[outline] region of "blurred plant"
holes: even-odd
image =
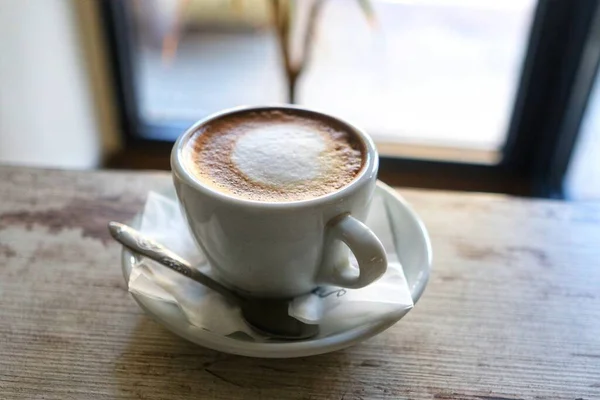
[[[297,83],[299,78],[309,62],[312,50],[316,28],[319,16],[326,0],[314,0],[310,2],[306,0],[269,0],[272,13],[272,22],[275,29],[279,45],[287,82],[287,95],[289,103],[295,103],[297,99]],[[293,44],[294,40],[292,30],[294,18],[300,3],[305,4],[309,3],[308,15],[304,28],[299,30],[302,36],[300,41],[301,45],[299,54],[294,55],[293,48]],[[375,18],[372,6],[369,0],[357,0],[361,9],[371,26],[375,24]],[[296,18],[296,24],[300,20]]]
[[[279,47],[280,54],[286,78],[287,90],[287,99],[289,103],[295,103],[297,99],[297,83],[310,60],[317,25],[320,13],[327,0],[267,0],[271,11],[271,22],[275,31]],[[170,3],[173,8],[173,16],[170,26],[162,40],[162,50],[163,62],[170,62],[176,53],[182,29],[184,16],[190,0],[178,0],[176,4]],[[356,0],[360,8],[371,26],[375,26],[375,16],[370,0]],[[244,5],[244,0],[229,0],[230,7],[238,14],[243,13]],[[298,17],[300,7],[308,7],[308,13],[305,21]],[[300,43],[298,52],[294,52],[296,42]],[[141,0],[134,0],[139,9]],[[294,37],[299,31],[300,37]],[[170,1],[171,0],[153,0],[156,1]],[[305,26],[299,26],[302,22]]]
[[[179,0],[175,12],[175,16],[172,29],[171,28],[163,40],[162,55],[163,62],[171,63],[173,60],[177,51],[180,38],[180,31],[181,33],[185,12],[191,0]]]
[[[135,21],[140,25],[139,28],[142,32],[138,39],[145,39],[152,46],[159,44],[161,51],[161,58],[163,63],[168,65],[172,62],[177,52],[186,12],[192,0],[130,0],[133,6],[132,9],[135,14]]]

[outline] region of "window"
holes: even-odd
[[[308,60],[294,88],[294,102],[329,112],[358,124],[373,136],[382,156],[382,172],[415,171],[415,177],[398,183],[411,185],[423,175],[438,173],[441,181],[488,180],[481,189],[504,192],[539,193],[540,176],[550,167],[548,147],[557,144],[561,124],[598,5],[596,1],[514,0],[376,0],[366,1],[316,0],[292,3],[292,55],[304,54]],[[290,90],[282,60],[279,37],[273,23],[274,4],[284,5],[288,0],[128,0],[108,0],[104,10],[112,40],[127,133],[135,140],[173,141],[191,123],[221,109],[242,105],[290,102]],[[303,52],[302,40],[309,24],[313,4],[321,4],[308,52]],[[510,181],[522,180],[527,190],[513,190],[504,184]]]

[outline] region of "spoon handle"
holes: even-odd
[[[229,299],[239,303],[241,299],[238,295],[233,292],[220,283],[194,268],[186,261],[170,250],[153,240],[147,237],[140,232],[124,224],[117,222],[109,222],[108,227],[113,238],[131,251],[149,258],[172,270],[181,274],[219,293]]]

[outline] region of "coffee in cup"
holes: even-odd
[[[177,141],[173,149],[171,159],[175,189],[190,229],[219,280],[245,296],[277,298],[290,298],[308,293],[320,286],[335,286],[347,288],[360,288],[370,284],[385,272],[387,264],[385,250],[376,236],[364,223],[376,183],[378,156],[372,140],[365,132],[342,120],[326,114],[296,106],[263,106],[228,110],[212,115],[190,127]],[[350,264],[349,251],[353,252],[358,268]]]
[[[249,200],[271,202],[297,201],[320,197],[344,187],[354,179],[363,167],[365,149],[359,138],[350,130],[335,120],[322,116],[283,110],[266,110],[242,112],[214,120],[201,127],[186,144],[187,162],[190,171],[203,183],[226,194]]]

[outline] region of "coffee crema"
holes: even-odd
[[[186,165],[196,178],[215,189],[237,197],[258,201],[281,202],[304,200],[319,197],[335,191],[349,184],[359,173],[364,163],[365,149],[359,138],[345,126],[335,120],[299,111],[277,110],[242,112],[224,116],[211,121],[197,130],[186,145]]]

